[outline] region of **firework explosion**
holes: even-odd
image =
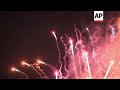
[[[22,64],[23,65],[29,67],[35,71],[40,77],[42,79],[49,79],[49,78],[41,68],[41,64],[46,66],[47,67],[51,68],[51,70],[53,70],[55,80],[56,79],[113,79],[117,78],[116,79],[120,78],[120,55],[119,56],[120,50],[120,32],[119,34],[120,26],[120,19],[118,16],[112,23],[105,25],[92,23],[92,24],[86,27],[82,30],[79,30],[76,25],[73,26],[75,26],[76,44],[74,40],[65,33],[65,36],[60,36],[60,39],[58,39],[56,33],[54,32],[52,32],[54,39],[55,37],[56,44],[57,50],[58,48],[59,58],[58,60],[60,64],[59,70],[50,64],[47,63],[40,60],[39,59],[36,63],[30,64],[29,64],[23,61]],[[29,77],[23,72],[13,67],[13,68],[10,70],[15,71],[24,75],[26,79],[29,79]],[[61,51],[59,47],[59,43],[58,40],[60,40],[60,43],[63,45],[64,49],[64,56],[61,55]],[[70,43],[65,43],[65,40],[62,39],[67,38],[67,39],[69,42]],[[61,70],[64,69],[64,72]]]

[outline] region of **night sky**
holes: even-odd
[[[57,67],[59,65],[58,58],[58,52],[56,46],[55,40],[52,34],[51,35],[51,31],[55,31],[58,37],[59,36],[64,35],[64,33],[66,33],[71,36],[72,35],[74,34],[74,24],[76,24],[79,28],[83,28],[90,23],[93,19],[93,11],[0,11],[0,79],[5,79],[16,78],[16,74],[10,71],[11,66],[14,66],[22,70],[23,66],[19,65],[22,60],[26,60],[29,63],[34,63],[36,59],[36,58],[40,58],[44,61],[53,65]]]

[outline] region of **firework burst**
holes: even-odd
[[[120,78],[120,74],[119,70],[120,66],[120,51],[119,47],[120,49],[119,43],[120,45],[120,35],[119,30],[120,24],[119,26],[120,20],[118,17],[114,25],[113,24],[105,26],[104,25],[105,29],[101,28],[101,26],[97,25],[96,25],[94,30],[93,31],[93,27],[86,27],[85,29],[81,30],[79,30],[74,24],[75,28],[75,33],[77,41],[76,43],[74,42],[73,44],[73,39],[66,34],[65,33],[65,38],[67,38],[69,42],[69,44],[66,44],[64,40],[64,36],[60,36],[60,40],[65,49],[64,50],[65,54],[63,58],[64,60],[64,66],[62,60],[61,51],[59,47],[58,38],[55,32],[52,32],[53,35],[55,39],[58,51],[58,61],[60,64],[59,70],[50,64],[47,63],[40,60],[39,59],[36,63],[30,64],[29,64],[23,61],[22,64],[22,65],[26,65],[27,67],[31,67],[41,78],[42,79],[49,79],[49,75],[48,77],[43,70],[40,67],[41,64],[46,65],[44,66],[51,68],[53,71],[55,80],[56,79],[105,79]],[[19,72],[25,75],[28,80],[28,76],[26,74],[19,70],[15,68],[12,68],[12,72],[13,71]],[[64,75],[63,76],[62,68],[64,69],[66,74]],[[69,60],[67,61],[66,57],[67,58],[68,56]],[[84,32],[86,32],[86,35],[84,35]],[[87,37],[87,38],[84,37],[88,36]],[[69,64],[67,63],[68,61],[69,63]]]

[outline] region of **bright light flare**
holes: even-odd
[[[56,32],[52,31],[52,34],[55,35],[55,33]]]
[[[55,74],[57,80],[58,78],[58,72],[56,70]]]
[[[28,65],[26,66],[30,67],[30,65],[24,61],[22,61],[21,64],[24,65]]]
[[[86,26],[86,30],[89,31],[89,30]]]
[[[72,46],[73,43],[73,39],[72,41],[71,37],[69,41]]]
[[[37,60],[37,63],[40,64],[45,64],[43,61]]]
[[[86,77],[86,79],[90,79],[90,77]]]
[[[57,38],[55,32],[53,31],[52,33],[54,36],[57,41]]]
[[[85,53],[84,51],[83,56],[87,56],[88,55],[86,51]]]
[[[11,71],[15,72],[13,71],[16,71],[18,72],[19,70],[14,67],[13,68],[12,66]]]
[[[112,66],[114,63],[113,59],[110,63]]]

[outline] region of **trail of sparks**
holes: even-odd
[[[92,78],[90,67],[88,58],[88,54],[86,53],[84,53],[87,65],[88,69],[88,73],[91,80]]]
[[[57,70],[55,67],[49,64],[38,60],[37,63],[40,64],[44,64],[44,65],[49,67],[50,68],[55,72],[55,70]]]
[[[49,79],[47,75],[45,73],[40,67],[38,63],[37,65],[36,62],[34,65],[38,70],[39,71],[45,76],[43,78]]]
[[[64,63],[64,68],[67,74],[65,77],[66,78],[70,77],[69,76],[69,73],[66,67],[67,63],[66,63],[67,51],[67,45],[64,43],[63,38],[61,35],[60,39],[65,49],[65,56],[63,57],[64,61],[65,65]]]
[[[84,59],[84,53],[86,52],[85,49],[85,45],[84,47],[83,42],[82,38],[83,38],[81,33],[80,30],[78,30],[78,29],[77,27],[78,32],[79,32],[80,38],[78,42],[76,42],[80,45],[80,49],[82,54],[81,58],[82,56],[83,66],[82,63],[80,64],[82,65],[81,68],[81,74],[82,76],[80,77],[83,77],[83,71],[86,66],[85,67],[86,63],[85,65],[86,61]]]
[[[112,61],[111,60],[110,65],[104,77],[104,79],[106,79],[111,68],[114,63],[114,61]]]
[[[38,60],[37,63],[40,64],[45,64],[43,65],[47,66],[52,69],[54,73],[58,72],[58,70],[53,66],[49,64]],[[60,75],[58,74],[60,77],[61,79],[61,73]]]
[[[91,36],[90,32],[88,28],[85,29],[87,30],[89,34],[89,38],[90,38],[93,49],[93,52],[92,52],[94,60],[96,61],[94,62],[97,62],[96,58],[95,49],[92,37]]]
[[[70,37],[70,42],[71,46],[70,46],[72,54],[73,63],[74,67],[73,65],[75,74],[76,80],[78,78],[77,73],[75,62],[74,52],[73,47],[73,43]]]
[[[27,76],[28,75],[23,72],[19,70],[19,72],[26,76],[26,79],[29,79],[29,77]]]
[[[43,79],[42,75],[34,68],[34,65],[31,65],[32,69],[39,75],[41,79]]]
[[[60,66],[59,70],[61,78],[62,78],[62,71],[61,73],[62,65],[61,58],[61,54],[58,43],[56,34],[54,33],[56,32],[52,32],[54,36],[56,41],[57,47],[59,54],[59,60]]]
[[[12,70],[13,71],[14,71],[18,72],[22,74],[27,78],[25,79],[29,79],[29,77],[27,76],[28,75],[23,72],[13,67]]]
[[[78,30],[78,29],[74,23],[76,36],[77,38],[77,42],[75,46],[75,47],[77,50],[78,61],[79,63],[80,72],[81,74],[81,69],[80,56],[80,51],[78,47],[76,46],[80,44],[80,40],[77,32]]]
[[[22,65],[27,65],[27,66],[32,68],[40,77],[42,79],[43,79],[41,74],[34,68],[34,64],[29,64],[25,62],[22,62]]]

